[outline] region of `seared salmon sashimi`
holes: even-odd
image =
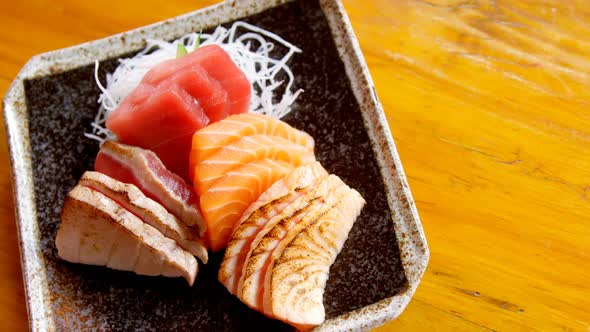
[[[300,330],[307,330],[322,323],[325,318],[325,311],[323,303],[323,294],[329,275],[329,269],[340,252],[349,233],[365,202],[359,193],[354,190],[350,190],[335,207],[331,208],[327,213],[319,217],[317,221],[297,235],[286,247],[280,256],[275,261],[273,269],[268,268],[265,286],[265,308],[272,311],[272,317],[284,321],[296,327]]]
[[[306,194],[295,201],[280,214],[272,218],[259,232],[251,245],[252,250],[246,259],[238,287],[238,295],[246,305],[256,308],[263,308],[263,297],[267,290],[264,286],[267,272],[272,269],[275,259],[279,257],[287,244],[304,229],[314,222],[336,204],[343,194],[350,190],[337,176],[331,175]],[[271,311],[263,310],[267,314],[272,315]]]
[[[102,146],[96,158],[94,167],[96,171],[107,175],[119,181],[137,186],[145,195],[159,203],[187,225],[197,228],[200,237],[204,236],[206,226],[198,206],[198,198],[192,187],[181,178],[167,169],[153,152],[139,148],[117,143],[107,140]]]
[[[88,171],[84,173],[78,184],[80,185],[95,190],[106,196],[114,201],[146,223],[160,231],[163,235],[177,242],[182,248],[201,259],[206,264],[208,260],[208,254],[207,249],[199,238],[196,230],[187,226],[158,203],[147,197],[133,184],[126,184],[111,178],[101,173]]]
[[[330,267],[341,250],[351,228],[365,202],[358,192],[350,188],[335,175],[330,175],[317,163],[299,168],[269,188],[243,215],[231,236],[218,276],[227,289],[250,307],[272,317],[286,322],[301,330],[307,330],[322,323],[325,317],[323,294]]]
[[[192,255],[180,247],[175,241],[164,236],[160,231],[145,223],[132,213],[122,207],[116,202],[98,191],[78,185],[66,197],[61,216],[61,223],[57,233],[56,244],[59,256],[63,259],[70,262],[105,266],[119,270],[132,271],[138,274],[155,276],[160,275],[172,277],[184,277],[191,286],[194,282],[198,268],[198,263]]]
[[[316,162],[307,166],[298,167],[282,179],[276,182],[270,187],[247,209],[238,223],[226,250],[224,259],[219,270],[219,279],[233,295],[237,295],[238,289],[238,283],[241,277],[244,262],[251,251],[251,244],[255,237],[269,220],[285,210],[293,201],[307,193],[313,186],[329,175],[320,164]]]

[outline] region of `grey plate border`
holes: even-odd
[[[284,0],[229,0],[216,5],[160,22],[91,42],[34,56],[23,68],[12,83],[3,101],[3,113],[9,148],[18,235],[30,328],[34,331],[56,330],[52,315],[45,269],[41,249],[34,194],[32,163],[24,88],[24,80],[46,75],[53,74],[121,55],[143,47],[147,38],[171,39],[187,33],[258,13],[288,1]],[[320,4],[329,23],[336,46],[343,61],[356,98],[361,108],[365,124],[384,180],[390,208],[394,213],[392,217],[405,273],[408,280],[408,286],[399,294],[329,320],[313,331],[367,330],[399,316],[411,299],[426,269],[430,254],[420,220],[384,113],[367,66],[347,15],[339,0],[320,0]]]

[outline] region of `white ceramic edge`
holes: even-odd
[[[25,76],[26,69],[34,66],[34,61],[29,61],[11,85],[3,101],[3,110],[5,130],[7,137],[11,164],[12,188],[15,201],[15,218],[17,222],[17,234],[21,257],[22,274],[30,329],[34,331],[45,331],[54,329],[53,322],[50,318],[49,308],[47,300],[47,284],[45,266],[41,252],[40,237],[37,220],[33,181],[32,162],[28,137],[28,124],[26,120],[26,108],[24,104],[24,87],[23,80]]]
[[[32,177],[32,162],[28,137],[28,121],[18,121],[27,119],[23,82],[27,79],[60,72],[124,54],[142,48],[148,38],[170,39],[186,33],[213,26],[253,14],[289,1],[285,0],[230,0],[170,19],[87,43],[35,56],[24,66],[9,89],[4,99],[4,117],[11,158],[16,217],[28,310],[31,330],[36,331],[55,330],[53,318],[49,312],[50,304],[47,297],[47,281],[40,246],[40,237],[36,215]],[[395,318],[400,314],[409,302],[426,268],[429,253],[422,227],[381,105],[377,99],[371,77],[349,20],[339,0],[320,0],[357,100],[361,106],[364,120],[377,157],[388,195],[388,203],[396,215],[392,216],[404,267],[410,286],[400,294],[327,321],[314,330],[321,331],[365,330]],[[169,28],[160,31],[165,25]]]

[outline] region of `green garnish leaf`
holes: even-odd
[[[195,47],[195,50],[200,47],[201,41],[202,29],[201,29],[198,35]]]
[[[183,44],[177,44],[176,58],[178,59],[186,55],[188,52],[186,48]]]

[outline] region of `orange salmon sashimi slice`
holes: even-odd
[[[365,202],[359,193],[354,190],[349,190],[345,197],[334,207],[321,217],[313,224],[298,234],[286,247],[281,256],[277,258],[273,268],[266,273],[271,276],[264,287],[269,287],[269,295],[265,295],[265,305],[272,307],[272,317],[284,321],[302,331],[308,330],[322,323],[325,318],[325,311],[323,303],[323,294],[329,274],[330,267],[341,250],[348,235]]]
[[[242,276],[238,285],[238,297],[246,304],[268,315],[272,315],[271,311],[265,311],[263,305],[263,297],[266,292],[265,283],[266,272],[273,269],[274,262],[292,239],[335,205],[342,196],[350,189],[336,176],[330,175],[306,195],[299,198],[279,215],[271,219],[256,236],[251,245],[252,250],[243,267]]]
[[[290,172],[292,167],[287,163],[270,159],[262,159],[244,165],[227,172],[220,180],[215,182],[200,198],[200,204],[203,215],[207,223],[209,245],[212,251],[216,252],[224,248],[236,223],[245,211],[267,188]]]
[[[246,136],[231,144],[225,146],[205,160],[196,165],[194,184],[198,194],[201,195],[211,188],[215,182],[221,178],[228,172],[235,168],[254,161],[267,158],[270,159],[283,161],[295,167],[305,165],[315,161],[315,157],[312,151],[303,146],[294,143],[284,138],[265,135],[254,135],[252,136]]]
[[[263,193],[244,213],[231,236],[223,261],[219,270],[218,278],[232,294],[236,295],[238,282],[241,277],[242,268],[247,255],[250,251],[250,245],[265,224],[272,218],[277,215],[299,197],[304,195],[315,185],[328,176],[327,171],[316,161],[315,163],[297,168],[283,178],[276,182]]]
[[[278,136],[305,147],[312,152],[314,148],[314,139],[306,133],[296,129],[284,122],[265,115],[250,113],[242,113],[244,114],[232,115],[220,121],[212,124],[198,131],[193,135],[189,169],[192,177],[196,165],[209,157],[223,147],[236,141],[245,136],[259,135]]]

